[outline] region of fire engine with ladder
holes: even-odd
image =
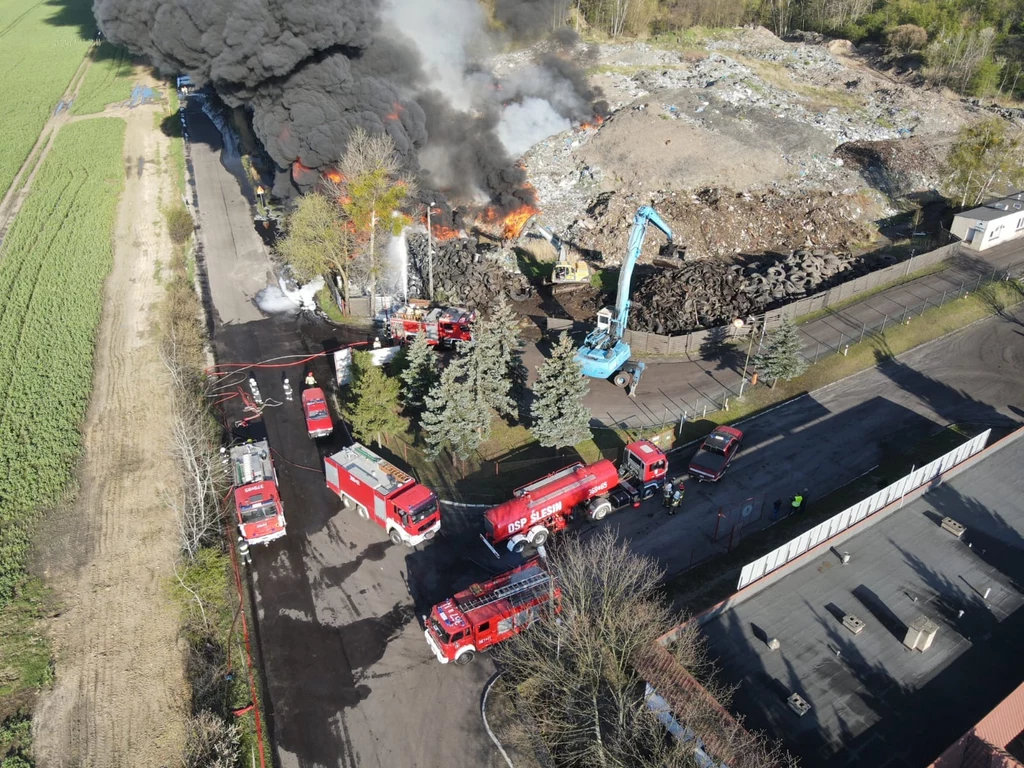
[[[479,653],[529,627],[552,601],[557,613],[560,590],[547,569],[545,561],[537,557],[486,582],[474,585],[433,607],[428,617],[424,617],[426,642],[441,663],[467,664]]]
[[[251,441],[231,447],[228,453],[231,470],[237,521],[240,534],[248,545],[266,544],[286,535],[286,524],[277,484],[277,478],[271,457],[269,443],[264,439],[257,441]]]
[[[391,337],[402,343],[413,341],[419,333],[424,333],[428,344],[450,346],[459,341],[468,342],[472,341],[471,324],[476,318],[476,313],[463,308],[451,307],[431,307],[430,301],[413,299],[409,303],[391,315],[388,328]]]
[[[510,551],[521,553],[527,545],[542,546],[550,534],[565,528],[577,510],[583,511],[594,521],[602,520],[609,512],[630,502],[635,508],[643,500],[651,498],[663,485],[668,463],[666,454],[651,441],[641,440],[625,445],[618,469],[608,458],[588,465],[578,462],[548,475],[515,491],[512,499],[486,511],[484,542],[496,557],[498,553],[492,545],[505,544]]]
[[[341,498],[344,507],[353,507],[360,517],[371,520],[385,530],[393,543],[415,546],[433,537],[440,528],[441,522],[438,502],[434,493],[401,470],[360,444],[356,443],[325,458],[325,471],[327,486]]]

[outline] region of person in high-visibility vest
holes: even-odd
[[[804,498],[801,494],[798,494],[793,496],[791,504],[793,514],[799,513],[802,509]]]
[[[316,381],[312,371],[308,371],[305,379],[305,383],[306,387],[316,387]]]

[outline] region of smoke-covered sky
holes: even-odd
[[[499,43],[487,30],[487,20],[477,0],[94,0],[94,14],[106,37],[146,56],[165,74],[188,73],[199,84],[211,83],[226,104],[251,106],[254,128],[272,158],[283,170],[274,191],[284,193],[295,178],[306,185],[318,178],[297,166],[319,169],[338,160],[354,127],[390,134],[411,170],[421,170],[421,185],[428,196],[441,189],[462,201],[489,201],[508,209],[530,200],[523,173],[514,159],[535,142],[593,116],[597,94],[590,91],[581,72],[566,57],[550,52],[499,85],[480,65]],[[497,13],[511,35],[534,36],[551,25],[551,0],[499,0]]]

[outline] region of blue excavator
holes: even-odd
[[[648,206],[643,206],[636,212],[629,239],[626,257],[621,265],[615,307],[603,307],[597,314],[595,329],[590,332],[574,358],[582,367],[583,375],[594,378],[609,379],[618,387],[629,387],[629,394],[633,395],[645,368],[645,363],[631,360],[631,348],[623,338],[629,320],[631,283],[634,268],[640,255],[649,224],[653,224],[666,235],[668,242],[661,252],[670,254],[674,251],[672,231],[655,210]]]

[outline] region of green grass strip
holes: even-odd
[[[112,266],[112,237],[119,196],[124,184],[122,150],[126,125],[120,119],[97,119],[67,125],[60,131],[25,203],[14,222],[0,252],[0,348],[0,412],[0,608],[8,602],[23,579],[32,521],[40,510],[60,500],[73,475],[82,440],[80,432],[91,390],[94,342],[102,308],[103,283]]]

